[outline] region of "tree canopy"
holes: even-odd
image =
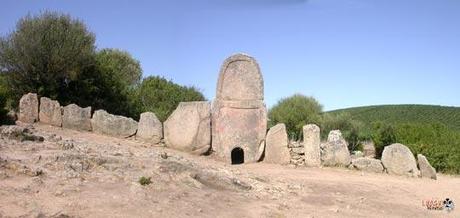
[[[202,101],[206,100],[202,93],[195,87],[183,86],[176,84],[171,81],[159,76],[151,76],[144,79],[137,92],[138,106],[142,111],[149,111],[154,112],[161,121],[165,121],[172,112],[174,110],[175,110],[179,103],[185,101]]]
[[[66,91],[70,83],[77,80],[86,71],[90,70],[94,65],[95,39],[94,34],[89,31],[84,23],[67,15],[51,12],[45,12],[37,16],[33,16],[29,15],[19,20],[14,31],[4,37],[0,38],[0,69],[2,73],[6,73],[8,85],[13,97],[17,100],[25,93],[30,92],[35,92],[42,96],[47,96],[57,99],[65,99],[77,93],[70,93]]]
[[[288,131],[289,136],[293,139],[300,139],[302,134],[302,129],[304,125],[313,123],[319,125],[321,120],[322,107],[316,99],[299,94],[295,94],[295,95],[279,100],[278,103],[269,110],[268,117],[270,122],[269,125],[270,126],[276,125],[278,123],[284,123]]]

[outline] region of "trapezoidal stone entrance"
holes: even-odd
[[[212,116],[212,146],[218,157],[228,163],[232,163],[232,151],[234,156],[235,148],[242,149],[244,163],[257,162],[261,157],[265,147],[265,139],[267,124],[267,114],[266,107],[264,103],[264,93],[263,78],[259,66],[253,57],[243,54],[236,54],[226,59],[221,68],[218,80],[216,98],[213,103]]]

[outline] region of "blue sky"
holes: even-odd
[[[98,48],[118,48],[128,51],[141,62],[144,75],[161,75],[180,84],[198,86],[209,100],[214,98],[217,79],[220,66],[226,57],[237,52],[246,52],[257,59],[264,75],[266,104],[270,107],[281,98],[297,93],[313,96],[321,102],[326,110],[365,105],[410,103],[460,106],[460,0],[388,0],[384,1],[364,0],[191,0],[111,1],[3,0],[0,10],[0,32],[2,36],[13,30],[17,20],[28,13],[36,14],[45,10],[59,11],[83,20],[96,35]]]

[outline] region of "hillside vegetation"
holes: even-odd
[[[429,105],[384,105],[380,106],[370,106],[350,108],[326,112],[332,114],[347,113],[354,119],[360,121],[364,124],[369,126],[373,123],[378,122],[393,124],[395,125],[412,123],[413,124],[442,124],[446,126],[450,129],[460,131],[460,107],[452,107]]]
[[[392,143],[397,142],[402,143],[408,146],[414,154],[423,153],[437,170],[442,172],[460,174],[460,107],[450,107],[426,105],[384,105],[382,106],[372,106],[344,109],[327,112],[325,113],[332,115],[347,114],[353,120],[362,124],[362,129],[359,131],[365,134],[364,138],[369,138],[373,140],[376,145],[377,153],[378,157],[384,147]]]

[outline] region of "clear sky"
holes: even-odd
[[[365,105],[409,103],[460,106],[460,0],[454,0],[233,0],[198,0],[104,1],[85,0],[73,1],[41,0],[2,0],[0,10],[0,32],[2,36],[13,30],[17,20],[28,13],[36,14],[45,10],[59,11],[83,20],[96,35],[98,48],[118,48],[128,51],[141,62],[144,75],[161,75],[180,84],[198,86],[209,100],[214,98],[217,79],[220,66],[226,57],[237,52],[247,53],[256,58],[261,67],[265,82],[265,98],[268,106],[272,106],[281,98],[297,93],[313,96],[321,102],[326,110]]]

